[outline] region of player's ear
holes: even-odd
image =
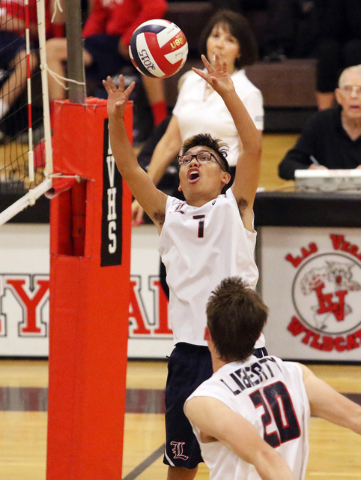
[[[178,187],[178,191],[182,192],[180,191],[182,191],[181,182]]]
[[[226,172],[223,172],[222,181],[223,184],[226,185],[230,182],[231,178],[231,177],[230,173]]]
[[[206,325],[204,332],[204,340],[206,340],[207,341],[211,339],[211,337],[210,332],[208,327]]]

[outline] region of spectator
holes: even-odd
[[[294,148],[289,151],[279,165],[279,177],[286,179],[294,179],[296,169],[346,169],[361,168],[361,64],[344,70],[339,79],[339,87],[334,91],[339,106],[318,112],[308,121]]]
[[[316,27],[317,32],[316,45],[313,54],[318,60],[317,73],[317,88],[316,97],[319,110],[330,108],[335,103],[334,90],[337,85],[337,79],[343,69],[350,66],[356,65],[361,63],[361,0],[313,0],[315,5]]]
[[[2,76],[5,80],[2,85],[0,92],[0,118],[3,118],[7,113],[26,85],[27,72],[26,63],[25,19],[25,7],[17,2],[13,1],[2,1],[0,4],[0,46],[1,50],[0,63],[0,68],[2,71]],[[29,5],[30,38],[33,40],[37,38],[37,26],[36,3],[32,1]],[[35,53],[30,53],[29,65],[31,70],[34,70],[38,63],[37,57]]]
[[[292,362],[285,362],[273,356],[267,356],[259,360],[250,353],[265,323],[268,309],[257,294],[238,278],[229,278],[222,281],[212,294],[207,305],[207,324],[205,334],[211,354],[214,373],[212,377],[204,382],[186,401],[184,409],[200,444],[203,457],[210,470],[210,478],[214,480],[249,480],[259,478],[263,480],[304,480],[308,456],[308,421],[310,413],[361,435],[361,407],[337,392],[317,377],[305,366]]]
[[[168,127],[155,149],[149,166],[148,173],[153,182],[157,185],[168,166],[179,152],[182,144],[185,139],[199,132],[206,132],[217,138],[221,138],[230,146],[228,160],[233,177],[237,160],[242,150],[242,144],[231,116],[221,99],[213,90],[211,86],[207,84],[194,72],[189,72],[182,86]],[[226,60],[237,92],[249,113],[261,135],[263,128],[263,101],[261,92],[246,78],[244,67],[253,64],[257,57],[257,44],[247,19],[240,14],[230,11],[223,10],[215,13],[211,18],[201,34],[200,43],[200,51],[212,61],[216,52],[220,54],[222,60]],[[141,224],[143,215],[143,211],[137,202],[133,202],[133,218],[134,224]]]
[[[0,60],[1,83],[0,94],[0,119],[5,117],[11,109],[20,108],[17,101],[27,85],[27,62],[25,32],[25,7],[22,2],[14,1],[0,1],[0,47],[1,51]],[[29,33],[30,45],[29,66],[32,73],[39,64],[37,53],[34,51],[38,44],[38,21],[37,16],[36,1],[34,0],[29,2]],[[57,25],[62,21],[57,14],[54,22],[51,26],[50,19],[54,11],[54,0],[45,3],[46,9],[46,34],[49,38],[53,33],[53,25]],[[10,131],[9,124],[6,131]]]
[[[129,56],[128,48],[132,33],[141,23],[154,18],[160,18],[164,15],[167,5],[165,0],[125,0],[121,2],[114,0],[95,0],[92,8],[83,30],[84,44],[83,59],[87,77],[99,82],[108,75],[112,76],[118,73],[125,66],[132,66]],[[152,111],[155,126],[167,116],[167,108],[164,90],[163,79],[150,78],[142,75],[142,79]],[[67,59],[67,40],[63,38],[58,38],[47,41],[47,61],[49,69],[59,75],[65,77],[64,63]],[[49,95],[51,101],[65,98],[64,88],[49,74]]]

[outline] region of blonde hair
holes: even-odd
[[[348,73],[357,73],[361,75],[361,64],[353,66],[344,69],[339,78],[338,86],[340,89],[343,83],[344,79],[344,78],[347,74]]]

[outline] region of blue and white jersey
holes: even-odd
[[[202,383],[188,399],[198,396],[215,398],[223,403],[235,412],[240,414],[254,426],[262,438],[280,453],[289,466],[296,480],[303,480],[305,476],[308,457],[308,424],[310,413],[309,402],[303,381],[302,370],[298,364],[290,362],[284,362],[276,357],[270,356],[259,359],[253,355],[243,362],[232,362],[223,366],[209,379]],[[254,466],[244,461],[220,442],[202,443],[199,429],[192,425],[195,434],[200,445],[202,456],[210,471],[210,480],[261,480]]]

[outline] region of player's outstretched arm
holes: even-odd
[[[350,429],[361,436],[361,406],[343,396],[322,380],[315,376],[310,369],[303,365],[299,364],[303,372],[303,379],[310,405],[311,413],[319,417],[329,421],[335,424]]]
[[[107,108],[109,119],[109,123],[110,141],[113,155],[118,168],[122,176],[128,185],[132,193],[142,207],[160,230],[163,223],[166,205],[167,195],[157,189],[149,177],[139,165],[127,135],[124,123],[123,116],[126,105],[130,95],[135,86],[134,82],[125,90],[123,77],[121,74],[119,87],[116,86],[110,76],[102,82],[108,94],[108,101]]]
[[[201,433],[201,438],[202,442],[210,442],[218,440],[237,455],[244,461],[254,465],[262,480],[294,480],[293,474],[285,461],[280,454],[263,440],[250,422],[243,417],[232,410],[221,401],[211,397],[202,396],[192,398],[185,403],[185,413],[190,421]],[[242,480],[237,478],[234,480]]]
[[[235,90],[233,82],[227,71],[227,62],[221,62],[218,54],[216,54],[214,67],[211,65],[203,55],[202,59],[207,71],[206,72],[193,68],[196,73],[207,81],[222,98],[232,117],[243,145],[243,149],[238,160],[235,179],[231,188],[237,200],[243,205],[241,212],[245,227],[249,230],[253,230],[253,205],[256,192],[258,187],[261,165],[262,143],[261,137],[245,107]]]

